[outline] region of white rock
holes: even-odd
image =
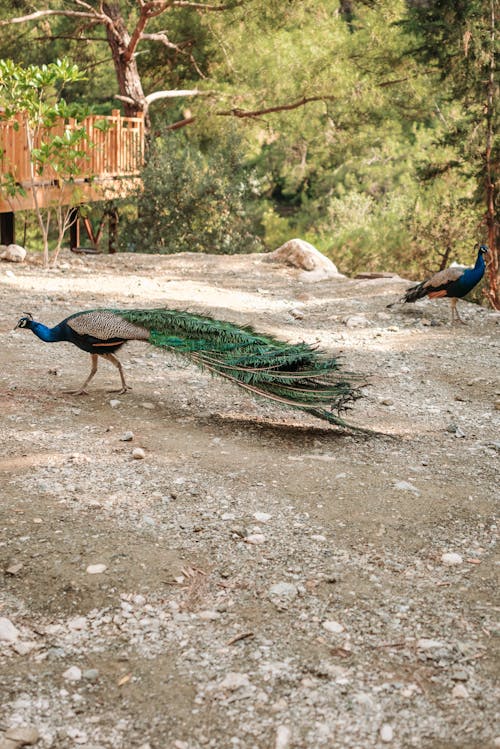
[[[263,512],[257,512],[252,516],[259,522],[264,522],[264,523],[270,520],[272,516],[271,514]]]
[[[82,630],[86,628],[88,623],[86,617],[81,616],[79,617],[75,617],[69,620],[68,625],[69,629],[74,630]]]
[[[363,315],[353,315],[343,319],[345,326],[351,329],[354,328],[358,328],[365,327],[369,325],[368,319]]]
[[[132,441],[134,437],[134,433],[131,431],[126,431],[125,434],[124,432],[120,438],[120,441]]]
[[[292,583],[282,582],[274,584],[270,587],[269,592],[270,596],[273,597],[285,598],[291,600],[295,598],[298,594],[298,590],[297,586]]]
[[[447,552],[442,554],[441,560],[444,565],[450,566],[459,565],[463,563],[463,559],[461,555],[457,553],[453,552]]]
[[[216,620],[220,618],[220,613],[216,611],[212,610],[205,610],[198,612],[197,616],[201,619],[207,621]]]
[[[461,699],[464,699],[469,697],[469,693],[467,689],[464,685],[459,683],[454,686],[451,693],[453,697]]]
[[[394,488],[403,491],[410,491],[419,494],[419,490],[414,485],[409,482],[405,481],[398,481],[394,482]]]
[[[329,632],[337,634],[344,632],[344,626],[340,623],[336,621],[331,620],[327,620],[322,623],[322,627]]]
[[[82,674],[81,669],[77,666],[71,666],[62,674],[63,678],[68,681],[78,681],[82,678]]]
[[[107,568],[106,564],[101,563],[97,563],[99,564],[89,565],[86,569],[87,573],[90,574],[100,574],[104,572]]]
[[[9,619],[5,617],[0,617],[0,641],[11,642],[15,642],[19,637],[19,632]]]
[[[245,673],[235,672],[229,672],[221,682],[220,681],[219,688],[221,690],[235,691],[239,689],[250,686],[249,675]]]
[[[385,743],[389,743],[393,740],[394,734],[392,726],[389,724],[383,724],[380,729],[380,737],[381,741]]]
[[[19,263],[24,261],[26,257],[26,250],[21,246],[14,244],[9,244],[6,248],[0,255],[0,259],[2,259],[11,262]]]
[[[13,647],[14,651],[20,655],[26,655],[32,651],[37,648],[37,643],[33,641],[19,641],[14,643]]]
[[[427,638],[422,638],[417,641],[417,648],[424,650],[428,650],[436,648],[441,648],[446,646],[445,642]]]
[[[275,744],[275,749],[287,749],[290,743],[291,737],[291,731],[289,727],[285,725],[281,725],[277,728]]]
[[[268,254],[265,258],[298,268],[308,272],[301,275],[301,279],[308,280],[307,276],[311,273],[315,275],[315,280],[321,280],[322,278],[335,277],[344,278],[330,259],[325,256],[312,245],[304,240],[295,238],[288,241],[274,251]]]
[[[327,541],[326,537],[324,535],[320,534],[315,534],[311,536],[311,540],[313,540],[319,542],[323,542]]]
[[[118,407],[121,403],[122,402],[118,399],[111,399],[109,402],[110,407],[114,409]]]
[[[251,534],[247,536],[243,539],[246,543],[254,545],[257,545],[265,543],[266,539],[266,538],[263,534],[255,533],[256,534]]]
[[[145,452],[142,448],[137,447],[133,449],[132,454],[133,459],[137,460],[141,460],[145,458],[146,457],[146,453]]]

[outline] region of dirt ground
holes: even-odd
[[[498,498],[500,315],[463,302],[458,305],[469,325],[451,328],[446,300],[385,309],[407,285],[400,279],[310,281],[297,270],[269,264],[260,256],[76,256],[67,254],[58,270],[45,271],[33,264],[0,264],[0,438],[1,523],[0,564],[0,748],[13,749],[28,739],[42,749],[287,749],[397,747],[428,749],[488,749],[500,746],[495,651],[495,502]],[[360,373],[369,385],[346,418],[353,424],[377,431],[371,437],[337,429],[304,414],[261,401],[141,342],[130,344],[120,354],[132,391],[123,397],[106,392],[119,384],[116,371],[104,361],[86,398],[63,393],[86,379],[91,359],[69,344],[44,344],[27,331],[12,329],[24,310],[51,326],[72,312],[97,307],[164,306],[207,313],[294,341],[318,342],[325,351],[343,355],[345,368]]]

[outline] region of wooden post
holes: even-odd
[[[15,216],[14,212],[7,212],[3,213],[0,213],[0,244],[9,245],[15,243]]]
[[[119,219],[117,207],[113,206],[109,209],[108,216],[108,250],[109,254],[114,254],[117,250],[118,228],[118,221]]]
[[[77,248],[80,246],[80,231],[79,210],[78,206],[72,208],[70,214],[70,249]]]

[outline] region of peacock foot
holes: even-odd
[[[89,393],[86,389],[82,388],[78,388],[80,389],[68,390],[63,391],[64,394],[79,395],[89,395]]]
[[[108,390],[107,392],[109,393],[118,394],[116,395],[126,394],[127,392],[132,390],[132,386],[125,385],[125,386],[119,389]]]

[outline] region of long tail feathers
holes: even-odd
[[[331,423],[345,427],[349,425],[337,414],[362,395],[359,388],[354,387],[349,380],[356,377],[340,375],[338,360],[326,357],[306,343],[294,344],[285,343],[270,336],[260,334],[247,327],[241,327],[207,317],[176,310],[160,309],[146,310],[114,310],[115,314],[150,331],[149,343],[186,357],[198,366],[226,379],[254,394],[286,405],[304,410]]]

